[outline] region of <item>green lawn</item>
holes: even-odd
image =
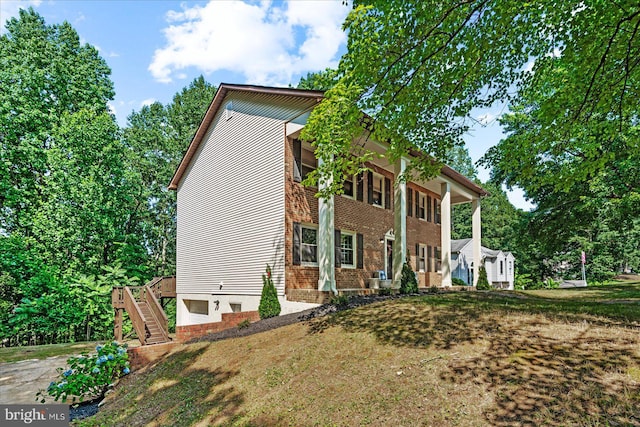
[[[47,345],[0,348],[0,363],[9,362],[13,362],[30,359],[43,359],[55,356],[67,356],[76,355],[81,353],[94,351],[98,342],[79,342],[77,343],[51,344]]]
[[[566,426],[640,425],[640,283],[588,289],[511,292],[506,291],[442,293],[384,301],[323,318],[247,337],[211,343],[184,344],[157,366],[125,377],[97,415],[77,424],[88,426],[121,425],[229,425],[238,426],[289,425],[301,426],[352,425],[524,426],[537,425]]]

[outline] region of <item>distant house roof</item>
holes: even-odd
[[[451,253],[460,253],[466,246],[472,242],[472,238],[467,238],[465,239],[461,239],[451,240]],[[488,247],[481,246],[481,254],[483,258],[496,258],[502,252],[505,256],[511,255],[513,257],[512,253],[508,251],[495,250],[487,248]]]
[[[221,83],[218,88],[210,105],[206,113],[179,165],[168,187],[170,190],[177,190],[179,184],[182,178],[204,138],[206,132],[222,105],[225,98],[230,91],[261,94],[277,95],[309,99],[311,105],[321,102],[324,97],[323,91],[288,88],[283,88],[249,85]],[[477,193],[481,196],[485,196],[489,193],[483,188],[463,175],[446,165],[443,165],[440,173],[467,188]],[[412,155],[419,155],[420,153],[416,151]]]

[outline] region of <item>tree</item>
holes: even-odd
[[[326,94],[326,98],[313,112],[302,136],[317,143],[316,154],[328,160],[336,153],[354,154],[347,143],[365,127],[379,140],[391,142],[387,155],[392,161],[416,148],[432,156],[417,159],[412,166],[425,177],[436,175],[440,166],[431,159],[444,159],[451,148],[460,144],[460,137],[467,127],[467,118],[472,108],[489,106],[498,99],[516,105],[538,100],[539,122],[535,135],[551,148],[544,151],[559,161],[567,157],[575,158],[562,172],[570,172],[557,185],[564,186],[600,171],[609,170],[611,153],[624,153],[618,169],[633,180],[626,186],[637,192],[639,179],[632,173],[637,164],[637,117],[640,86],[638,28],[640,24],[640,5],[592,1],[579,3],[562,1],[472,0],[463,2],[356,0],[343,26],[348,33],[348,53],[341,59],[339,70],[341,78]],[[318,172],[320,176],[342,175],[349,164],[325,162]],[[538,154],[529,138],[515,153],[520,153],[524,165]],[[614,149],[598,148],[597,141],[604,141]],[[371,117],[363,123],[360,111]]]
[[[329,68],[319,72],[309,72],[306,76],[301,78],[297,86],[298,89],[317,90],[325,91],[333,87],[339,79],[338,70]]]
[[[281,306],[277,295],[277,291],[273,283],[271,266],[267,265],[265,274],[262,275],[263,287],[258,311],[261,319],[264,319],[277,316],[281,313]]]
[[[110,70],[95,48],[87,44],[81,46],[79,36],[69,23],[47,26],[42,18],[31,8],[19,12],[19,17],[10,19],[6,24],[6,33],[0,36],[0,163],[7,166],[0,169],[0,228],[8,232],[15,231],[29,237],[32,233],[32,218],[34,211],[43,200],[43,181],[49,171],[47,152],[50,146],[52,131],[68,113],[72,114],[84,110],[107,112],[107,101],[114,97],[113,85],[109,78]]]
[[[489,284],[486,270],[484,263],[480,266],[478,280],[476,286],[477,290],[490,290],[491,288],[490,284]]]
[[[410,256],[407,256],[405,263],[403,265],[401,278],[400,291],[401,294],[409,294],[418,292],[418,285],[415,273],[412,269],[410,260]]]
[[[167,186],[215,93],[216,88],[207,82],[201,75],[175,95],[171,103],[165,106],[157,102],[149,106],[142,107],[140,111],[132,113],[128,118],[128,125],[124,132],[125,142],[131,151],[130,167],[141,175],[142,181],[138,198],[141,202],[146,201],[141,208],[143,212],[141,222],[144,244],[148,248],[152,262],[152,269],[155,275],[175,274],[176,206],[176,193],[168,190]]]

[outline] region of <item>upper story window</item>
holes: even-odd
[[[353,176],[347,176],[343,184],[343,191],[344,189],[343,195],[348,197],[353,198],[355,193],[354,190],[354,184],[355,180]]]
[[[341,267],[355,268],[355,259],[356,241],[355,234],[343,231],[341,234],[341,240],[340,244],[341,254]]]
[[[313,151],[309,150],[303,148],[301,154],[301,160],[302,166],[301,171],[302,175],[302,179],[304,179],[313,171],[317,168],[317,160],[314,155]]]
[[[441,223],[441,204],[440,200],[436,199],[434,199],[434,221],[437,225]]]
[[[384,177],[381,175],[373,173],[373,191],[372,204],[377,206],[384,207]]]
[[[417,193],[416,198],[416,217],[420,219],[426,219],[426,207],[427,197],[426,195],[421,193]]]
[[[504,273],[504,268],[502,259],[499,263],[500,276],[501,275],[505,274]]]

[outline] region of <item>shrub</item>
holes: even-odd
[[[126,344],[121,345],[114,341],[103,346],[99,345],[95,348],[97,353],[90,356],[86,353],[76,357],[71,357],[67,360],[68,368],[57,368],[61,380],[51,382],[47,389],[38,391],[36,399],[43,403],[45,393],[53,397],[55,401],[67,402],[68,397],[72,397],[72,402],[81,402],[87,398],[92,399],[98,397],[103,397],[109,386],[122,376],[130,372]]]
[[[521,290],[530,289],[533,282],[533,279],[532,279],[530,274],[517,274],[515,277],[515,281],[514,288],[517,290]]]
[[[478,281],[476,287],[479,290],[488,290],[492,289],[488,281],[487,273],[484,265],[481,265],[479,270],[479,274]]]
[[[246,319],[242,321],[237,325],[238,329],[244,329],[249,327],[251,323],[249,320],[250,319]]]
[[[346,307],[349,303],[349,297],[350,296],[342,294],[344,295],[336,295],[331,297],[330,302],[333,305],[340,307]]]
[[[258,311],[261,319],[264,319],[277,316],[281,313],[281,306],[278,299],[276,289],[273,283],[271,267],[267,264],[266,273],[262,275],[263,287]]]
[[[452,278],[452,284],[456,286],[467,286],[467,285],[462,279],[455,277],[457,278]]]
[[[416,276],[411,267],[410,261],[410,257],[407,255],[406,261],[403,265],[401,278],[400,293],[405,294],[418,293],[418,287],[417,283]]]

